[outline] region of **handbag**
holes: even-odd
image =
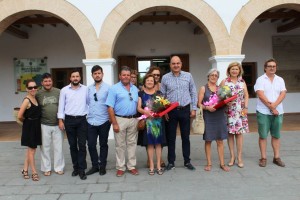
[[[192,127],[194,135],[195,134],[200,134],[200,135],[204,134],[205,126],[204,120],[203,117],[203,112],[202,107],[199,107],[201,108],[196,111],[196,116],[192,123]]]
[[[137,127],[138,131],[144,130],[146,125],[146,120],[144,119],[142,119],[138,121]]]

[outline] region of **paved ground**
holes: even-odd
[[[20,170],[22,169],[23,161],[24,148],[20,146],[19,142],[0,142],[0,200],[5,199],[24,199],[29,200],[36,199],[83,200],[88,199],[92,200],[96,199],[115,200],[133,200],[137,199],[148,200],[152,199],[159,200],[177,200],[208,199],[213,200],[217,199],[228,200],[236,199],[241,200],[263,200],[268,199],[277,200],[281,199],[290,200],[300,200],[300,132],[294,131],[282,132],[282,145],[281,152],[283,161],[287,164],[285,168],[281,168],[272,164],[272,151],[268,141],[268,164],[266,168],[260,168],[258,165],[259,151],[257,141],[257,133],[245,134],[244,155],[245,168],[241,169],[236,166],[232,167],[229,173],[224,172],[217,166],[219,166],[215,142],[213,146],[213,168],[211,172],[205,172],[203,169],[205,164],[204,143],[201,136],[191,136],[191,143],[192,147],[191,154],[192,162],[196,167],[196,171],[190,171],[184,168],[181,151],[181,139],[178,137],[176,169],[165,173],[161,176],[157,175],[149,176],[145,167],[146,158],[145,149],[140,147],[137,149],[138,165],[140,172],[140,176],[133,176],[126,172],[125,177],[117,178],[115,175],[114,165],[115,161],[114,150],[114,141],[110,141],[109,159],[108,166],[108,174],[104,176],[100,176],[96,174],[89,176],[87,180],[83,181],[76,177],[71,177],[72,168],[67,141],[65,140],[64,150],[66,159],[66,165],[65,174],[61,176],[53,174],[49,177],[44,177],[42,174],[40,182],[34,182],[30,179],[25,181],[21,175]],[[229,157],[227,145],[225,145],[225,157],[227,162]],[[36,158],[38,167],[40,161],[39,154],[38,150]],[[164,158],[166,158],[167,148],[164,151]],[[91,166],[88,155],[88,167]]]

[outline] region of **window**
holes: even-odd
[[[249,98],[255,98],[256,96],[256,94],[254,90],[254,86],[257,78],[257,63],[255,62],[243,62],[242,65],[244,71],[243,78],[245,80],[247,87],[249,95]]]

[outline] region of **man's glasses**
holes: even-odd
[[[96,92],[95,94],[94,92],[94,100],[97,101],[98,101],[97,96]]]
[[[26,88],[29,90],[38,89],[38,86],[30,86]]]
[[[268,65],[267,68],[276,68],[276,65]]]
[[[131,102],[133,100],[132,95],[129,91],[129,95]]]
[[[153,76],[160,77],[160,74],[152,74]]]

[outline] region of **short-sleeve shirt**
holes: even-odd
[[[279,97],[281,92],[286,90],[284,79],[279,76],[275,75],[275,76],[272,83],[271,81],[266,74],[264,74],[258,78],[254,86],[255,93],[259,90],[264,92],[264,94],[270,102],[275,102],[278,98]],[[258,97],[257,100],[257,105],[256,110],[263,114],[268,115],[273,115],[270,111],[270,110]],[[280,103],[276,108],[276,110],[280,113],[278,114],[283,114],[284,112],[282,103]]]
[[[129,92],[121,82],[121,81],[116,84],[112,86],[109,90],[108,96],[106,101],[106,105],[113,108],[116,115],[125,116],[133,115],[137,114],[138,91],[138,88],[134,85],[130,83],[130,90]]]

